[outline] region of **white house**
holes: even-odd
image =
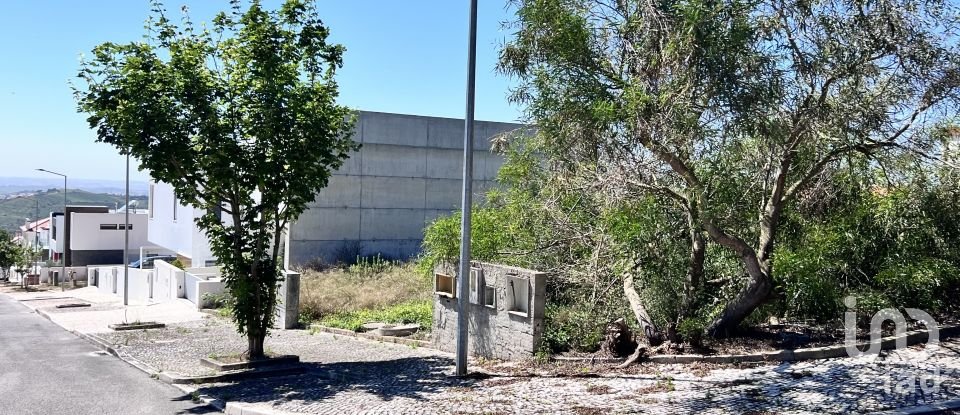
[[[54,226],[51,231],[50,248],[54,255],[54,259],[59,259],[62,255],[68,267],[102,264],[122,264],[124,260],[125,231],[124,226],[126,220],[125,213],[112,211],[106,206],[79,206],[67,205],[67,215],[57,212],[51,215]],[[131,211],[129,218],[130,227],[129,238],[129,255],[131,259],[139,255],[140,247],[147,244],[147,213],[138,213]]]
[[[48,217],[32,222],[26,224],[20,227],[16,235],[24,245],[32,249],[37,249],[41,250],[40,257],[44,259],[50,258],[50,230],[51,218]]]
[[[207,267],[216,265],[216,261],[211,252],[208,240],[195,224],[194,219],[202,214],[201,210],[180,203],[174,194],[172,186],[166,183],[158,182],[151,182],[149,186],[149,205],[147,217],[147,238],[150,244],[158,246],[174,252],[187,267]]]

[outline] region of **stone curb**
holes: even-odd
[[[247,370],[229,371],[213,375],[197,376],[179,376],[164,372],[158,374],[159,379],[164,382],[174,384],[197,384],[227,382],[268,377],[276,377],[292,375],[303,373],[306,369],[301,366],[287,366],[289,367],[270,368],[266,368]]]
[[[913,415],[940,414],[947,410],[956,410],[960,409],[960,399],[957,399],[933,404],[904,408],[893,410],[877,412],[873,413],[876,415]]]
[[[378,341],[387,342],[414,347],[421,347],[435,349],[429,341],[422,340],[408,339],[399,337],[378,335],[370,333],[361,333],[343,329],[329,327],[316,324],[311,324],[310,329],[316,330],[327,333],[332,334]]]
[[[707,363],[719,363],[724,364],[754,362],[787,362],[826,359],[848,357],[846,345],[831,346],[792,350],[784,350],[734,355],[660,355],[650,356],[645,362],[668,364],[683,364],[700,362]],[[874,342],[857,342],[858,349],[865,349],[870,345],[879,343],[881,350],[890,350],[896,348],[896,341],[901,338],[905,338],[907,347],[927,341],[929,334],[927,330],[915,330],[899,336],[891,336],[882,338]],[[615,363],[624,362],[627,358],[593,357],[575,357],[551,356],[550,361],[561,361],[607,363]],[[960,335],[960,326],[947,326],[939,329],[940,339],[954,337]]]
[[[226,415],[282,415],[291,414],[290,412],[280,411],[272,409],[263,408],[247,406],[236,402],[228,402],[223,410]]]

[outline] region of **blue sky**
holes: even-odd
[[[95,133],[87,128],[84,115],[77,113],[69,85],[79,66],[79,57],[104,41],[123,42],[140,40],[149,10],[148,0],[71,0],[5,1],[0,19],[0,176],[41,177],[36,167],[59,171],[75,178],[102,179],[123,179],[124,160],[108,145],[95,142]],[[332,40],[346,45],[345,65],[338,75],[342,103],[358,109],[460,118],[464,115],[468,0],[317,0],[322,17],[332,31]],[[478,20],[477,119],[514,122],[520,111],[505,100],[511,81],[493,72],[499,45],[511,35],[500,24],[511,17],[505,0],[481,0]],[[187,5],[194,22],[207,21],[219,10],[228,8],[227,0],[167,0],[167,9],[178,14],[181,5]],[[134,172],[134,179],[145,180],[146,172]],[[263,3],[274,9],[280,0],[268,0]]]

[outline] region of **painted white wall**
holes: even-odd
[[[122,250],[124,246],[124,235],[123,226],[125,219],[125,213],[85,213],[73,212],[71,216],[71,250]],[[132,250],[137,250],[140,246],[147,245],[147,215],[130,213],[130,220],[131,225],[129,245]],[[113,225],[119,225],[116,229],[104,230],[100,229],[100,224]]]
[[[151,182],[149,194],[150,198],[147,225],[148,230],[147,237],[150,244],[161,246],[183,256],[193,259],[193,250],[195,226],[193,221],[194,217],[194,209],[176,202],[172,186],[162,182]]]
[[[63,249],[59,241],[63,241],[64,235],[64,215],[60,215],[53,218],[52,225],[54,226],[56,233],[51,235],[50,248],[53,252],[62,253]]]

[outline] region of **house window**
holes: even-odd
[[[126,228],[128,229],[126,230],[132,230],[133,228],[133,224],[127,224]],[[121,229],[121,231],[124,227],[124,225],[122,224],[118,224],[118,229]]]
[[[100,230],[117,230],[119,226],[120,225],[114,224],[100,224]]]
[[[154,184],[149,184],[148,208],[149,217],[151,220],[154,216]]]

